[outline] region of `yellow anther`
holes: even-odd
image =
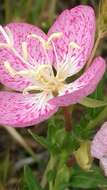
[[[6,62],[5,60],[4,65],[5,68],[12,77],[20,76],[24,77],[28,77],[34,79],[35,77],[35,70],[30,70],[32,69],[29,70],[25,69],[27,70],[16,71],[7,60]]]
[[[80,47],[77,43],[73,42],[70,42],[69,45],[69,47],[73,48],[80,49]]]
[[[32,85],[34,86],[29,86],[24,89],[23,92],[24,96],[26,94],[29,94],[29,91],[42,91],[43,90],[40,86]]]
[[[46,42],[42,37],[35,34],[31,34],[27,36],[29,37],[27,38],[31,37],[40,41],[44,48],[46,43]]]
[[[56,33],[52,33],[48,39],[48,42],[51,42],[52,39],[56,39],[61,37],[63,34],[62,32],[54,32]]]
[[[38,66],[37,71],[35,73],[36,79],[41,81],[41,82],[45,83],[49,81],[50,77],[53,77],[53,71],[51,65],[45,64]]]
[[[10,29],[9,29],[6,25],[5,30],[8,36],[9,40],[9,42],[10,46],[14,46],[14,42],[13,35]]]
[[[39,65],[37,69],[37,72],[35,73],[40,73],[42,71],[46,69],[52,69],[51,65],[45,64],[41,64],[43,65]]]
[[[17,71],[11,67],[10,63],[7,61],[5,61],[4,64],[5,69],[7,70],[12,77],[15,77],[17,73]]]
[[[2,26],[0,24],[0,31],[3,35],[7,43],[10,44],[10,40],[6,32]]]
[[[32,69],[33,70],[29,69],[31,70],[27,69],[26,70],[22,70],[17,72],[17,76],[18,75],[25,77],[30,77],[28,78],[32,77],[32,79],[35,75],[35,71]]]
[[[28,55],[27,46],[27,42],[22,42],[22,55],[25,61],[28,61]]]
[[[0,43],[0,48],[11,48],[9,44],[4,43]]]

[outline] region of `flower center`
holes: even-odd
[[[51,91],[55,96],[55,94],[57,95],[60,89],[64,87],[64,80],[63,78],[59,78],[57,74],[55,76],[53,69],[51,65],[49,65],[43,64],[45,65],[40,65],[38,68],[37,72],[35,73],[36,75],[35,74],[36,80],[37,80],[42,84],[43,84],[45,92],[46,91]]]
[[[69,65],[70,55],[70,48],[81,48],[74,42],[70,42],[68,46],[68,54],[66,55],[65,62],[64,59],[58,68],[57,66],[57,71],[55,70],[50,63],[50,61],[47,53],[47,49],[50,49],[48,48],[53,47],[53,49],[56,59],[57,65],[59,65],[59,62],[55,46],[53,40],[53,39],[58,38],[60,38],[63,34],[60,32],[53,33],[47,40],[45,40],[41,37],[35,34],[32,34],[28,35],[28,38],[33,38],[37,40],[42,44],[46,58],[46,62],[49,64],[43,63],[40,65],[35,67],[35,68],[30,65],[28,59],[27,42],[22,42],[22,55],[20,55],[14,47],[14,42],[12,33],[9,28],[5,28],[7,29],[5,31],[0,25],[0,30],[4,37],[7,43],[0,43],[0,48],[10,48],[18,58],[26,64],[28,69],[17,71],[13,68],[9,62],[7,61],[4,62],[4,66],[8,73],[13,77],[20,76],[31,79],[34,85],[29,86],[24,89],[23,92],[25,94],[29,92],[30,91],[40,91],[53,92],[51,93],[55,96],[58,95],[59,91],[63,89],[66,84],[65,81],[68,76],[69,70],[71,66],[71,61]]]
[[[7,60],[4,64],[5,68],[10,74],[12,77],[21,76],[29,78],[31,78],[34,84],[34,85],[26,87],[23,91],[24,94],[26,94],[30,91],[41,91],[52,92],[52,93],[54,96],[58,94],[58,92],[64,87],[65,81],[64,83],[64,78],[62,78],[56,74],[55,76],[52,66],[48,64],[44,64],[37,66],[38,67],[32,70],[27,70],[17,71],[13,69],[8,61]]]

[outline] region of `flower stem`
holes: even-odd
[[[49,171],[53,169],[55,162],[55,160],[53,156],[51,154],[50,159],[45,170],[44,174],[42,178],[41,185],[43,188],[46,186],[47,182],[47,175]],[[49,183],[49,190],[51,190],[53,185],[52,181],[50,182]]]
[[[63,107],[64,116],[65,120],[65,129],[68,133],[69,132],[72,130],[72,126],[71,117],[70,108],[68,107]]]

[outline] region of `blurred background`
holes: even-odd
[[[18,0],[20,1],[12,0],[0,0],[0,22],[1,24],[5,24],[14,21],[19,21],[28,22],[37,25],[41,27],[45,30],[47,30],[52,23],[53,21],[60,12],[67,8],[71,8],[74,6],[82,3],[83,4],[87,4],[92,5],[95,9],[99,2],[98,0],[25,0]]]
[[[23,167],[26,163],[31,166],[34,172],[35,172],[40,180],[48,158],[47,152],[38,144],[33,140],[31,136],[26,129],[19,129],[16,131],[7,131],[7,129],[1,126],[0,129],[0,190],[27,190],[26,186],[24,186],[23,179]],[[97,12],[99,1],[97,0],[0,0],[0,25],[4,25],[10,22],[27,22],[36,25],[41,28],[46,32],[47,32],[49,28],[58,15],[65,9],[69,9],[77,5],[82,4],[87,4],[92,6],[95,10],[97,14]],[[46,126],[53,123],[49,122],[49,123],[45,122],[45,123],[32,127],[32,131],[37,133],[40,135],[45,136],[47,130]],[[107,51],[105,43],[103,43],[101,54],[106,58],[106,51]],[[81,110],[81,108],[78,112],[77,120],[79,119]],[[35,159],[34,151],[38,155]],[[90,112],[89,118],[91,114],[95,114],[95,112],[92,113]],[[0,86],[1,90],[4,87]],[[60,113],[58,119],[60,118]],[[100,96],[101,98],[101,91]]]

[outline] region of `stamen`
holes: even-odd
[[[52,33],[48,39],[48,43],[52,41],[54,39],[60,38],[63,34],[62,32],[54,32],[56,33]]]
[[[11,46],[14,46],[14,40],[13,35],[10,29],[6,26],[5,29],[7,34],[10,41]]]
[[[27,46],[27,42],[22,42],[22,53],[23,57],[27,62],[28,60],[28,55]]]
[[[29,86],[24,89],[23,92],[24,96],[26,93],[27,95],[29,91],[34,91],[32,90],[38,91],[42,91],[43,89],[39,87],[41,86],[32,85],[34,86]]]
[[[49,49],[51,45],[51,42],[54,49],[55,54],[57,62],[58,62],[58,59],[54,44],[52,41],[52,39],[58,38],[62,36],[63,33],[61,32],[55,32],[57,33],[52,33],[48,39],[47,41],[42,38],[42,37],[35,34],[31,34],[27,36],[29,37],[33,37],[35,39],[39,40],[42,45],[43,46],[45,55],[47,59],[48,63],[50,63],[50,62],[46,49]]]
[[[14,47],[11,48],[11,49],[16,56],[24,63],[26,63],[24,64],[28,66],[28,68],[32,68],[33,67],[30,63],[29,65],[29,62],[28,62],[18,53]]]
[[[77,43],[73,42],[70,42],[69,47],[73,48],[80,49],[80,47]]]
[[[47,64],[42,64],[44,65],[40,65],[37,69],[36,74],[35,72],[36,78],[36,79],[41,81],[45,83],[47,82],[54,77],[54,75],[53,71],[52,66]]]
[[[10,48],[17,57],[29,67],[31,68],[32,67],[31,64],[28,63],[16,50],[13,46],[14,44],[14,42],[12,33],[8,27],[6,27],[6,31],[4,30],[2,26],[0,26],[0,31],[3,35],[5,39],[7,42],[8,43],[0,43],[0,48]],[[24,56],[26,57],[25,54]],[[25,50],[24,51],[25,53]]]
[[[73,42],[70,42],[68,46],[68,53],[67,53],[65,61],[64,60],[63,64],[60,65],[57,71],[57,76],[55,76],[61,80],[65,80],[68,76],[69,78],[69,73],[71,65],[72,62],[73,64],[75,60],[76,62],[76,58],[75,57],[71,57],[70,50],[72,48],[80,49],[80,47],[77,43]]]
[[[35,70],[31,69],[33,70],[29,69],[27,70],[22,70],[17,72],[17,76],[18,75],[25,77],[28,77],[31,78],[29,77],[34,78],[35,76]]]
[[[35,34],[30,34],[32,35],[28,35],[28,37],[33,37],[35,39],[39,40],[42,45],[43,46],[45,55],[48,63],[50,63],[50,62],[46,49],[49,49],[49,45],[47,41],[45,41],[42,37]]]
[[[27,36],[29,37],[27,38],[31,37],[40,41],[44,48],[45,47],[46,48],[47,47],[46,44],[47,43],[42,37],[35,34],[31,34]]]
[[[56,61],[57,65],[59,65],[59,61],[56,50],[55,46],[53,41],[51,41],[53,48],[54,54],[55,52]]]
[[[35,34],[31,34],[27,36],[30,37],[32,37],[39,40],[43,46],[44,48],[49,49],[50,48],[50,44],[51,40],[57,38],[61,37],[63,33],[61,32],[55,32],[57,33],[52,33],[48,39],[49,40],[44,40],[42,37]]]
[[[17,73],[17,71],[11,67],[10,63],[7,61],[5,61],[4,64],[5,69],[7,70],[12,77],[15,77]]]
[[[4,43],[0,43],[0,48],[10,48],[9,44]]]
[[[48,43],[51,43],[53,47],[53,50],[55,54],[57,66],[59,63],[59,62],[56,50],[54,43],[52,40],[58,38],[59,38],[64,34],[61,32],[55,32],[57,33],[52,33],[48,39]]]
[[[10,40],[6,32],[2,26],[0,24],[0,31],[3,35],[7,43],[10,44]]]
[[[16,71],[7,60],[6,62],[5,60],[4,65],[5,68],[12,77],[19,76],[28,77],[34,79],[35,79],[35,70],[31,70],[30,68],[30,70],[26,70]]]

